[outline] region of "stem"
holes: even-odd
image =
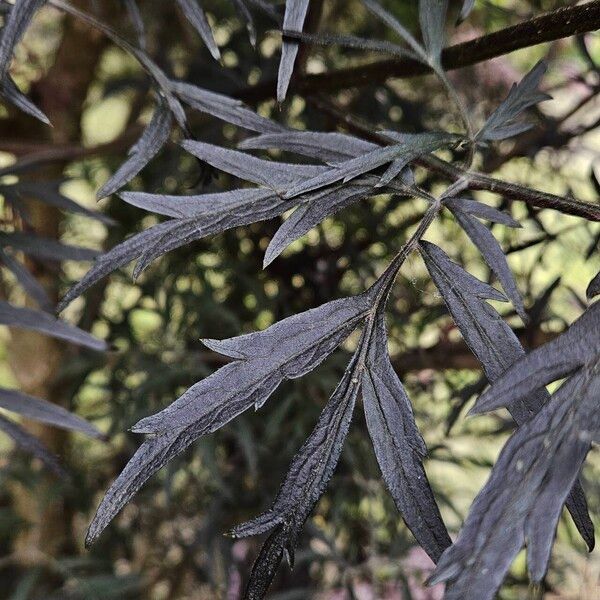
[[[446,89],[451,99],[454,103],[458,110],[461,118],[463,122],[468,140],[468,145],[467,156],[463,168],[468,169],[472,164],[474,156],[475,144],[474,145],[475,134],[467,109],[456,89],[447,76],[443,68],[440,67],[435,69],[436,74]]]
[[[449,80],[444,70],[440,68],[435,69],[436,74],[447,90],[448,94],[458,110],[464,125],[466,133],[471,142],[474,138],[474,131],[470,121],[468,111],[466,107],[453,84]]]
[[[419,224],[417,229],[392,260],[384,272],[372,287],[380,286],[371,310],[371,316],[373,316],[380,306],[382,301],[385,304],[393,283],[401,267],[411,252],[417,248],[420,241],[443,207],[443,196],[435,200],[428,208]]]

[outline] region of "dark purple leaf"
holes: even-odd
[[[7,76],[15,47],[23,36],[34,14],[45,4],[46,0],[18,0],[11,9],[0,33],[0,80],[5,81]]]
[[[281,132],[287,130],[283,126],[267,118],[261,116],[244,105],[241,101],[183,82],[173,81],[171,84],[174,92],[187,104],[197,111],[209,114],[225,121],[252,131],[262,133]]]
[[[440,61],[442,48],[443,48],[445,39],[445,26],[448,2],[447,0],[419,0],[419,19],[425,48],[430,62],[434,65],[441,67]]]
[[[256,30],[252,16],[252,15],[245,2],[245,0],[233,0],[239,14],[245,22],[248,35],[251,44],[254,48],[256,45],[257,37]]]
[[[6,101],[27,114],[39,120],[45,124],[50,126],[50,122],[47,116],[32,102],[19,90],[11,77],[7,74],[2,81],[0,79],[0,96]]]
[[[425,51],[406,28],[390,13],[380,4],[378,0],[362,0],[362,1],[366,8],[382,22],[396,32],[412,49],[420,61],[427,62],[426,59]]]
[[[426,452],[425,444],[416,426],[410,401],[391,364],[387,349],[387,337],[383,314],[378,313],[374,334],[374,340],[369,349],[366,368],[363,372],[362,381],[363,404],[368,428],[383,477],[400,513],[418,542],[432,559],[436,563],[442,553],[451,543],[428,481],[422,462]]]
[[[131,237],[113,248],[109,251],[97,257],[92,267],[81,280],[69,289],[57,306],[57,312],[61,312],[70,303],[93,285],[114,271],[126,265],[141,255],[151,241],[162,236],[166,232],[178,226],[178,221],[168,221],[156,225]]]
[[[520,228],[523,226],[509,214],[481,202],[462,197],[460,198],[452,198],[445,201],[445,204],[450,208],[456,207],[462,211],[474,216],[491,222],[505,225],[514,228]]]
[[[475,5],[475,0],[464,0],[459,16],[457,20],[457,24],[462,23],[469,15],[473,9]]]
[[[265,149],[276,148],[323,161],[332,164],[343,162],[348,159],[362,155],[379,148],[376,144],[345,134],[339,133],[300,131],[289,131],[281,133],[267,133],[253,138],[249,138],[240,143],[239,147],[243,149]]]
[[[172,222],[173,227],[153,239],[142,252],[134,271],[134,279],[142,273],[152,261],[168,252],[184,245],[213,234],[219,233],[231,228],[261,221],[281,214],[293,205],[283,200],[276,194],[268,190],[258,189],[239,190],[238,198],[225,207],[217,205],[197,216]]]
[[[489,229],[475,218],[463,210],[460,201],[449,204],[451,210],[460,225],[481,253],[485,261],[498,278],[506,294],[513,304],[519,315],[524,321],[528,320],[522,299],[504,253],[498,242]]]
[[[36,301],[41,309],[47,312],[52,312],[54,307],[45,289],[29,271],[17,260],[8,253],[0,249],[0,261],[12,272],[27,294]]]
[[[152,118],[139,140],[129,149],[127,161],[121,165],[117,172],[97,191],[97,198],[101,199],[114,193],[136,176],[160,150],[169,138],[172,125],[172,114],[166,102],[161,101],[157,104]]]
[[[87,543],[93,542],[112,519],[150,477],[173,457],[184,450],[199,437],[215,431],[252,406],[259,409],[283,380],[300,377],[317,366],[354,330],[369,311],[372,300],[372,291],[359,296],[332,301],[317,308],[295,315],[277,323],[263,331],[223,340],[204,340],[208,347],[235,360],[192,387],[168,407],[155,415],[143,419],[131,429],[136,432],[153,434],[141,446],[105,495],[88,532]]]
[[[21,251],[28,255],[43,259],[58,261],[65,261],[69,260],[80,261],[91,261],[98,255],[98,251],[88,248],[63,244],[53,239],[26,233],[18,232],[6,233],[0,232],[0,247],[9,247],[13,249]]]
[[[532,351],[505,371],[492,387],[479,398],[472,412],[479,413],[496,409],[518,400],[530,393],[531,390],[544,386],[569,374],[593,360],[600,352],[600,303],[595,303],[563,334],[546,344]]]
[[[68,478],[68,475],[59,462],[55,455],[50,452],[46,446],[35,437],[21,427],[16,423],[0,415],[0,430],[12,438],[15,443],[18,447],[42,462],[42,464],[57,476],[64,479]]]
[[[214,59],[219,60],[221,57],[219,49],[214,39],[212,31],[205,14],[202,8],[199,4],[198,0],[176,0],[179,6],[186,17],[196,30],[209,50]]]
[[[76,327],[59,320],[46,313],[26,308],[17,307],[0,300],[0,324],[39,331],[53,337],[96,350],[104,352],[107,348],[107,343]]]
[[[306,197],[304,203],[300,205],[280,227],[272,238],[266,251],[263,263],[264,269],[290,244],[304,235],[315,226],[329,216],[367,196],[372,190],[372,186],[363,186],[356,184],[339,186]]]
[[[279,67],[277,87],[277,101],[282,103],[285,99],[293,71],[294,65],[299,47],[299,42],[288,40],[283,40],[281,58]],[[296,31],[301,31],[304,23],[309,4],[309,0],[286,0],[285,12],[283,23],[283,30]]]
[[[413,59],[418,59],[417,55],[411,50],[390,42],[379,40],[372,40],[355,36],[322,32],[310,34],[300,32],[284,31],[283,32],[284,39],[288,38],[310,44],[322,46],[333,46],[370,51],[379,52],[398,57],[409,57]]]
[[[110,217],[99,212],[88,209],[65,196],[60,191],[60,187],[65,181],[46,181],[42,182],[28,181],[21,181],[17,183],[9,185],[0,185],[0,192],[3,196],[8,197],[10,201],[13,205],[23,201],[23,197],[29,198],[30,197],[46,204],[74,214],[79,214],[99,221],[107,225],[114,225],[115,221]]]
[[[88,422],[58,405],[45,400],[33,397],[15,390],[0,388],[0,407],[4,409],[21,415],[27,418],[66,429],[80,432],[95,438],[101,438],[102,434],[92,425]]]
[[[455,263],[438,247],[428,242],[421,242],[422,254],[428,269],[466,343],[481,363],[489,382],[496,382],[509,367],[524,356],[524,351],[515,334],[497,312],[485,300],[502,300],[504,297],[492,287],[476,279]],[[548,401],[549,396],[543,385],[532,386],[530,393],[505,404],[517,424],[521,426],[530,420]],[[572,515],[579,531],[590,548],[594,546],[594,534],[593,525],[587,511],[585,497],[579,483],[576,483],[567,502],[567,508]]]
[[[545,61],[539,61],[529,73],[517,84],[513,85],[507,97],[490,116],[477,134],[475,139],[486,141],[499,140],[507,138],[527,130],[532,126],[517,120],[523,111],[540,102],[551,99],[549,95],[539,91],[538,87],[547,67]]]
[[[140,48],[146,50],[146,39],[144,22],[138,6],[136,0],[123,0],[130,21],[136,34]]]
[[[350,425],[358,393],[360,388],[359,367],[363,350],[362,345],[369,342],[363,338],[346,371],[321,414],[316,426],[294,458],[271,509],[254,519],[236,527],[230,533],[234,538],[260,534],[275,528],[275,532],[266,542],[255,563],[248,586],[246,598],[263,598],[284,553],[288,555],[288,562],[293,565],[294,548],[298,534],[325,490],[337,465]]]
[[[600,378],[598,374],[599,355],[595,355],[595,368],[581,370],[566,381],[532,420],[518,428],[503,449],[488,481],[475,500],[456,542],[444,553],[430,582],[447,581],[445,598],[452,600],[473,597],[483,600],[491,600],[500,586],[515,556],[526,541],[528,549],[528,564],[530,576],[534,582],[540,582],[546,572],[551,546],[561,509],[576,479],[582,464],[590,448],[591,441],[600,429],[600,413],[597,399],[600,392]],[[514,367],[521,367],[519,360]]]
[[[396,161],[396,169],[399,173],[398,164],[402,163],[404,167],[412,160],[419,156],[453,143],[460,139],[457,135],[440,132],[415,135],[399,143],[388,146],[377,148],[363,155],[345,161],[335,165],[331,168],[307,181],[303,181],[292,187],[284,194],[283,198],[291,198],[340,181],[346,182],[386,164]]]
[[[586,297],[590,300],[600,293],[600,271],[590,282],[586,290]]]
[[[316,165],[305,165],[286,163],[282,163],[260,159],[248,154],[214,145],[191,140],[184,140],[181,144],[185,150],[214,167],[241,178],[274,190],[283,189],[303,181],[308,181],[329,171],[326,166]]]

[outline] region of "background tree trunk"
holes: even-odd
[[[53,127],[47,127],[25,116],[11,117],[11,137],[36,143],[43,142],[60,144],[79,142],[81,117],[85,100],[106,42],[103,36],[66,16],[63,25],[63,36],[52,67],[32,88],[31,96],[51,120]],[[62,498],[48,492],[47,488],[55,483],[49,475],[42,478],[40,485],[43,489],[30,489],[17,483],[14,488],[15,504],[22,518],[30,525],[16,540],[14,551],[21,563],[38,562],[40,555],[55,556],[72,544],[70,516]],[[55,386],[55,379],[65,356],[66,346],[57,340],[31,331],[13,330],[9,347],[11,367],[22,391],[63,405],[67,400],[59,387]],[[30,202],[28,207],[34,229],[38,234],[55,239],[59,238],[62,215],[58,210],[38,202]],[[51,450],[68,464],[70,434],[62,430],[32,423],[26,426]],[[35,274],[53,300],[57,300],[59,290],[57,273],[35,263]],[[36,177],[54,179],[61,177],[64,164],[55,164],[45,170],[35,169]]]

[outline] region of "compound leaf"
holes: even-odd
[[[497,312],[485,300],[500,300],[505,298],[493,288],[475,278],[455,263],[438,247],[428,242],[421,242],[421,248],[423,257],[429,272],[436,286],[440,291],[449,310],[466,343],[481,363],[487,378],[492,383],[498,381],[511,365],[524,356],[524,351],[515,334]],[[525,424],[548,402],[549,396],[543,384],[530,387],[529,393],[511,399],[504,404],[508,409],[518,426]],[[567,507],[572,516],[579,531],[590,548],[594,546],[594,528],[588,513],[584,493],[577,481],[567,501]],[[481,406],[481,396],[475,407]]]
[[[260,408],[283,380],[299,377],[313,369],[329,355],[353,331],[368,312],[372,301],[372,290],[358,296],[333,301],[283,320],[262,331],[224,340],[205,340],[206,346],[235,360],[192,387],[163,411],[141,420],[131,429],[136,432],[153,434],[141,446],[105,495],[88,531],[87,544],[91,543],[145,482],[150,477],[173,457],[185,449],[199,437],[215,431],[244,411],[253,406]]]

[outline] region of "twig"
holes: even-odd
[[[536,190],[517,184],[503,181],[475,171],[466,171],[431,154],[417,158],[413,162],[452,181],[457,181],[467,177],[467,189],[474,190],[488,191],[510,199],[522,201],[532,206],[540,208],[550,208],[565,214],[582,217],[590,221],[600,222],[600,204],[595,204]],[[330,102],[308,96],[307,101],[311,103],[327,114],[340,124],[346,126],[349,130],[367,140],[382,144],[390,142],[384,136],[358,122],[346,112],[342,112]]]
[[[600,0],[594,0],[586,4],[561,8],[550,13],[533,18],[518,24],[445,49],[442,54],[442,67],[447,71],[473,65],[514,51],[543,43],[597,30],[600,26]],[[431,73],[431,68],[419,61],[409,58],[402,58],[378,61],[372,64],[344,69],[326,73],[300,76],[292,83],[291,91],[306,94],[317,92],[330,92],[347,88],[378,84],[392,78],[406,78]],[[276,86],[276,80],[270,80],[239,91],[235,96],[248,102],[257,102],[274,97]]]

